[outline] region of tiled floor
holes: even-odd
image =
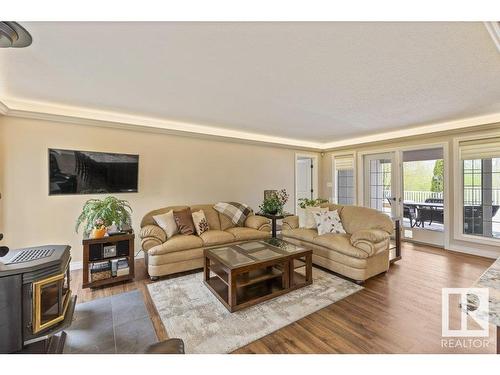
[[[140,290],[98,299],[76,305],[74,320],[69,330],[65,331],[68,333],[64,353],[85,354],[141,353],[149,345],[158,341]]]

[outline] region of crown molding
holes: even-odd
[[[123,129],[158,132],[175,135],[235,141],[256,144],[262,144],[288,148],[316,151],[320,151],[321,143],[299,140],[290,138],[271,136],[217,127],[185,122],[167,120],[151,117],[130,114],[98,110],[39,102],[10,99],[5,99],[4,103],[7,109],[6,116],[37,119],[83,125],[111,127]]]
[[[500,52],[500,21],[495,21],[493,22],[484,22],[484,24],[495,44],[499,52]]]
[[[422,125],[399,130],[391,131],[338,141],[322,144],[322,151],[332,151],[336,149],[343,148],[350,146],[371,143],[391,140],[409,137],[463,129],[479,126],[500,123],[500,112],[492,114],[444,122]]]
[[[0,102],[0,115],[7,115],[8,111],[8,107],[1,101]]]
[[[456,120],[437,123],[424,124],[403,129],[324,143],[305,141],[290,138],[271,136],[185,122],[175,121],[123,113],[105,111],[40,102],[11,99],[4,99],[0,104],[0,114],[13,117],[27,118],[81,125],[105,127],[138,131],[144,131],[175,135],[262,145],[318,152],[326,152],[357,145],[366,144],[416,136],[456,130],[491,124],[500,123],[500,113],[479,116]]]

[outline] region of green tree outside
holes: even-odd
[[[444,188],[444,159],[440,159],[435,161],[435,162],[431,184],[431,191],[434,192],[443,192]]]

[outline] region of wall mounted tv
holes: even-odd
[[[85,194],[116,193],[138,192],[138,175],[139,155],[122,154],[98,152],[80,151],[57,149],[49,149],[49,195]]]

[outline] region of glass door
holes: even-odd
[[[443,147],[407,150],[402,152],[402,198],[401,206],[403,230],[403,238],[406,239],[438,246],[444,246],[445,205],[444,188],[444,168]]]
[[[56,275],[33,283],[33,333],[36,333],[52,326],[63,320],[70,299],[69,278],[69,268],[64,274]]]
[[[365,155],[364,160],[364,205],[385,213],[390,216],[397,216],[398,208],[397,188],[396,183],[397,179],[396,154],[393,152],[379,154]]]

